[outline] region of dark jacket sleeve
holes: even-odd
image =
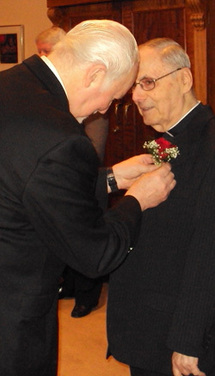
[[[99,172],[96,185],[96,192],[95,194],[101,208],[105,211],[107,210],[108,206],[108,202],[107,183],[107,177],[106,168],[101,168],[100,167]]]
[[[115,268],[125,259],[137,236],[138,223],[141,217],[141,210],[136,198],[129,196],[124,197],[120,203],[104,215],[103,211],[99,205],[95,195],[98,173],[95,155],[89,142],[85,137],[73,136],[52,149],[38,161],[37,166],[28,180],[23,196],[23,202],[33,225],[38,235],[48,248],[67,264],[90,277],[94,277],[111,272]],[[106,191],[106,183],[103,176],[101,184],[105,182],[104,188]]]

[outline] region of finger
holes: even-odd
[[[168,171],[165,175],[165,171],[163,176],[165,179],[167,184],[169,184],[173,183],[175,187],[176,182],[174,174],[170,171]]]
[[[198,366],[194,366],[191,371],[190,375],[197,376],[206,376],[206,374],[199,369]]]
[[[179,368],[173,367],[173,375],[176,376],[183,376],[179,370],[177,369]]]
[[[171,190],[174,189],[177,183],[175,179],[171,182],[170,186]]]
[[[148,154],[141,154],[137,157],[140,159],[140,162],[150,164],[154,164],[153,160],[152,155]]]
[[[181,373],[183,374],[180,373],[181,376],[206,376],[206,374],[205,373],[200,371],[197,373],[190,373],[188,370],[188,373]]]
[[[192,373],[191,374],[191,375],[196,376],[206,376],[206,374],[204,372],[200,371],[198,367],[197,366],[197,371],[195,371]]]
[[[185,371],[185,368],[182,372],[182,374],[180,371],[181,376],[206,376],[206,374],[204,372],[200,371],[201,370],[197,367],[195,370],[191,371],[189,370],[188,372],[187,368]]]
[[[152,164],[150,164],[150,163],[142,167],[142,172],[145,173],[154,171],[158,169],[159,167],[159,166]]]
[[[162,174],[164,174],[164,176],[169,174],[171,170],[171,165],[168,163],[164,163],[166,164],[162,164],[159,168]]]

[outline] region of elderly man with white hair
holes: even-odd
[[[141,212],[157,205],[166,199],[176,183],[169,164],[159,167],[153,165],[150,156],[141,155],[98,173],[99,160],[96,151],[80,124],[83,119],[96,112],[105,113],[113,100],[121,98],[134,83],[138,66],[138,52],[135,39],[127,29],[114,21],[94,20],[78,24],[56,45],[48,57],[33,56],[11,69],[0,73],[0,255],[1,282],[0,287],[0,330],[1,334],[0,351],[0,374],[10,376],[56,376],[57,350],[57,315],[58,281],[66,264],[89,277],[96,277],[109,273],[122,263],[134,246],[138,233]],[[107,197],[107,193],[122,188],[128,191],[117,206],[104,213],[101,205]]]

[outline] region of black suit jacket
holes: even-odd
[[[171,375],[171,355],[173,351],[200,358],[200,367],[205,372],[213,367],[215,362],[214,349],[215,289],[215,191],[214,187],[215,177],[215,119],[210,107],[199,104],[173,131],[176,137],[164,136],[179,147],[180,153],[176,160],[171,161],[177,184],[167,200],[157,207],[142,213],[142,223],[138,243],[124,263],[111,275],[109,290],[108,319],[108,332],[110,351],[119,360],[136,367]]]
[[[90,277],[95,277],[108,273],[119,265],[126,257],[130,246],[132,246],[136,235],[137,223],[141,216],[141,212],[138,202],[132,197],[125,197],[119,205],[104,215],[97,198],[106,197],[106,178],[104,173],[98,176],[99,163],[96,152],[81,126],[69,111],[68,100],[61,85],[53,73],[41,59],[35,55],[17,66],[0,74],[0,271],[0,298],[1,302],[0,311],[0,374],[10,376],[23,375],[34,376],[54,376],[56,367],[56,308],[59,278],[66,264]]]

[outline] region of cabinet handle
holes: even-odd
[[[125,104],[124,108],[124,112],[123,116],[124,118],[125,124],[127,124],[127,120],[128,116],[127,117],[128,113],[129,107],[132,106],[132,103],[128,103],[126,104]]]
[[[122,104],[121,102],[117,103],[116,103],[114,108],[114,112],[116,121],[116,125],[113,130],[114,133],[118,132],[119,130],[120,132],[120,120],[118,115],[119,107],[123,105]]]

